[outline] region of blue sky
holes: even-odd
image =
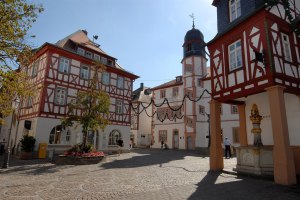
[[[36,35],[36,37],[30,41],[35,48],[46,42],[54,43],[68,35],[80,29],[86,29],[90,38],[94,35],[99,35],[97,42],[105,52],[118,59],[118,62],[123,68],[141,77],[134,82],[134,89],[138,88],[142,81],[146,87],[154,87],[170,80],[181,74],[181,62],[183,54],[182,45],[186,32],[192,28],[192,19],[188,16],[194,12],[195,20],[195,26],[204,34],[204,38],[207,43],[211,39],[217,34],[217,26],[216,11],[215,7],[211,5],[212,0],[32,0],[28,2],[42,4],[45,10],[38,18],[30,30],[30,34]]]

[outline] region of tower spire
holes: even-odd
[[[194,21],[195,18],[193,13],[190,15],[189,15],[193,20],[193,27],[192,25],[193,29],[195,28]]]

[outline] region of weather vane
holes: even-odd
[[[193,29],[195,27],[194,24],[194,22],[195,18],[193,13],[190,15],[189,15],[193,20]]]

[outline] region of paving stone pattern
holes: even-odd
[[[231,171],[236,162],[235,158],[224,160],[226,172],[209,172],[209,157],[203,157],[192,151],[182,151],[146,149],[139,149],[119,155],[108,156],[99,164],[75,166],[71,165],[56,165],[46,160],[40,160],[36,159],[27,161],[12,160],[8,169],[0,169],[0,200],[47,200],[58,199],[67,200],[72,199],[79,200],[101,200],[105,199],[116,200],[164,200],[203,199],[207,200],[214,199],[230,200],[239,199],[253,200],[262,199],[289,200],[300,199],[300,185],[290,186],[282,186],[274,184],[272,180],[261,179],[244,176],[239,176]],[[0,157],[2,163],[3,157]]]

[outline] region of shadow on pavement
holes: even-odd
[[[200,155],[193,151],[185,151],[177,150],[179,151],[171,150],[149,149],[138,149],[136,150],[132,150],[132,152],[137,154],[138,155],[127,159],[118,160],[114,160],[114,161],[101,164],[101,167],[108,169],[111,168],[134,168],[138,167],[154,165],[158,165],[162,166],[162,164],[167,163],[173,160],[180,160],[187,156],[202,157]]]
[[[282,200],[280,199],[289,200],[300,199],[300,185],[290,186],[285,186],[277,185],[272,181],[265,180],[246,177],[240,176],[242,177],[237,176],[236,181],[232,181],[232,176],[219,172],[215,172],[209,171],[205,177],[197,185],[197,189],[187,200],[197,200],[201,199],[210,200],[220,199],[225,200],[241,200],[239,199],[248,200],[252,200],[267,199],[271,200],[275,199]],[[231,181],[226,182],[226,177],[230,178]],[[219,176],[221,181],[218,182]]]

